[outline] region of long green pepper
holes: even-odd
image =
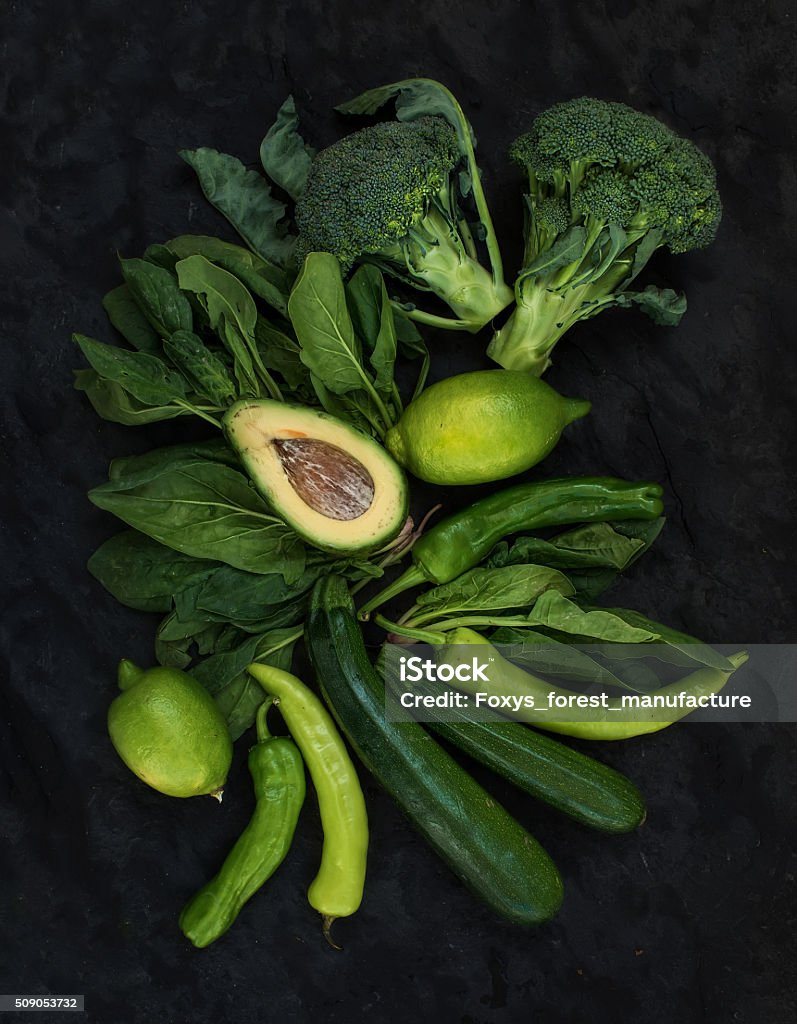
[[[524,706],[507,714],[511,717],[551,732],[587,740],[615,741],[660,731],[690,713],[690,708],[657,709],[624,707],[617,698],[609,698],[609,710],[601,708],[590,709],[591,720],[560,721],[550,718],[544,710]],[[501,656],[485,637],[471,629],[460,626],[445,635],[445,661],[452,665],[469,661],[463,649],[469,645],[481,645],[487,648],[484,655],[489,662],[489,681],[486,688],[491,695],[527,697],[545,707],[549,692],[565,699],[580,696],[573,691],[561,688],[527,672]],[[730,672],[708,667],[697,670],[677,681],[654,691],[652,695],[667,697],[682,691],[694,698],[707,697],[721,690],[735,670],[748,660],[747,652],[741,651],[727,657],[733,668]],[[456,687],[476,693],[479,685],[458,680]]]
[[[399,577],[361,607],[360,619],[367,619],[372,611],[406,590],[424,583],[445,584],[479,564],[502,538],[523,531],[583,522],[601,522],[632,519],[655,519],[663,513],[661,485],[649,482],[631,482],[609,477],[569,477],[516,485],[489,496],[450,516],[427,531],[412,547],[412,565]]]
[[[302,753],[317,794],[324,836],[321,866],[308,891],[308,901],[322,916],[325,935],[331,945],[330,928],[335,918],[350,916],[360,907],[364,888],[368,842],[368,822],[364,798],[355,767],[334,722],[319,698],[298,678],[273,666],[254,663],[247,670],[276,702],[288,728]]]
[[[179,922],[183,932],[197,948],[206,947],[223,935],[230,927],[245,904],[278,868],[289,850],[305,795],[305,779],[302,759],[295,743],[289,737],[271,737],[265,719],[271,703],[269,699],[258,709],[256,724],[258,742],[249,751],[248,766],[253,779],[257,803],[253,816],[227,857],[217,875],[192,898],[182,911]]]

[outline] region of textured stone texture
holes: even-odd
[[[592,398],[594,413],[570,429],[543,472],[606,471],[665,482],[670,521],[658,545],[612,597],[716,642],[793,641],[794,420],[795,142],[794,12],[787,0],[648,4],[494,0],[429,0],[428,4],[326,2],[127,4],[109,0],[7,4],[2,13],[2,208],[3,439],[12,478],[5,488],[2,743],[0,991],[86,992],[87,1020],[99,1022],[395,1021],[694,1024],[786,1024],[795,1020],[794,727],[687,726],[599,753],[634,776],[650,800],[649,820],[639,835],[615,839],[590,834],[481,773],[477,774],[538,836],[559,862],[568,888],[563,911],[551,926],[527,933],[498,921],[457,883],[369,779],[365,779],[373,832],[369,881],[362,912],[337,926],[345,953],[328,950],[303,893],[318,864],[320,825],[310,799],[290,859],[225,940],[203,953],[189,948],[175,926],[180,906],[216,866],[249,814],[250,795],[241,743],[225,802],[167,800],[134,781],[114,755],[103,726],[119,656],[150,660],[152,620],[115,605],[83,569],[88,553],[118,527],[83,497],[113,457],[186,436],[184,424],[135,430],[101,423],[69,383],[77,357],[70,330],[109,337],[99,299],[117,280],[114,251],[136,256],[146,244],[187,231],[227,232],[204,203],[177,148],[211,144],[255,164],[260,137],[287,91],[295,92],[308,137],[323,144],[339,129],[331,105],[375,84],[418,73],[441,78],[456,91],[479,134],[485,178],[510,267],[519,256],[520,180],[502,156],[505,145],[543,105],[583,92],[626,101],[667,120],[715,158],[727,213],[712,250],[656,260],[647,277],[687,289],[691,308],[678,330],[658,329],[636,313],[605,314],[561,342],[548,380],[562,392]],[[484,365],[482,338],[435,339],[434,376]],[[416,508],[429,506],[433,494],[418,490]],[[473,492],[446,495],[452,508]]]

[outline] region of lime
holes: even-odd
[[[565,426],[586,414],[591,407],[588,401],[565,398],[539,378],[526,373],[497,369],[461,374],[433,384],[407,407],[397,424],[387,432],[386,447],[398,462],[420,479],[442,485],[482,483],[505,478],[527,470],[542,460],[555,446]]]
[[[232,741],[224,717],[207,691],[188,673],[169,668],[155,668],[144,671],[126,659],[119,665],[119,684],[123,691],[111,704],[108,715],[108,730],[115,749],[127,766],[148,785],[167,796],[185,797],[208,794],[220,797],[232,760]]]

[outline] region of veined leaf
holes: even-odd
[[[303,191],[315,151],[305,143],[298,130],[298,117],[293,96],[288,96],[280,108],[275,122],[268,131],[261,144],[260,151],[261,162],[267,175],[295,201]]]
[[[248,169],[236,158],[209,148],[202,147],[194,150],[184,150],[179,154],[196,172],[203,192],[210,203],[223,214],[252,250],[265,259],[272,260],[281,265],[286,265],[292,257],[296,239],[288,234],[285,225],[286,205],[274,197],[266,180],[259,173]]]

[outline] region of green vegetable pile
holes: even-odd
[[[490,651],[491,694],[578,696],[594,685],[642,694],[716,694],[744,661],[632,610],[601,605],[603,593],[651,547],[665,525],[660,485],[598,476],[531,480],[500,489],[429,527],[405,518],[409,485],[396,459],[417,477],[445,486],[505,479],[540,462],[590,402],[563,398],[539,380],[556,343],[572,325],[612,306],[637,305],[658,323],[674,325],[685,311],[685,299],[668,289],[628,290],[658,248],[682,253],[711,243],[721,215],[709,158],[653,118],[618,104],[582,97],[540,113],[509,153],[527,172],[524,267],[509,287],[476,158],[474,133],[454,95],[434,80],[412,79],[372,90],[338,108],[345,115],[373,115],[392,102],[396,117],[356,130],[317,154],[300,136],[293,99],[286,100],[260,146],[263,174],[212,148],[183,151],[207,199],[229,222],[243,244],[204,235],[182,235],[120,261],[122,282],[102,300],[117,342],[74,336],[89,366],[76,372],[76,385],[103,419],[132,426],[196,416],[210,436],[111,461],[108,477],[88,497],[127,526],[90,556],[90,572],[123,605],[160,616],[153,652],[160,667],[144,672],[124,660],[109,724],[115,746],[129,767],[155,790],[176,796],[221,792],[232,742],[257,723],[249,762],[255,793],[254,816],[216,875],[185,905],[179,925],[196,947],[218,940],[287,855],[305,795],[304,765],[314,781],[324,834],[320,871],[307,896],[325,923],[356,912],[364,891],[368,820],[356,769],[341,735],[457,875],[504,918],[536,925],[557,913],[564,883],[548,853],[432,737],[439,735],[532,796],[607,834],[630,832],[645,820],[644,801],[631,780],[528,726],[593,740],[616,740],[660,730],[686,713],[614,714],[585,721],[546,721],[521,701],[499,721],[475,722],[467,714],[431,715],[429,723],[387,721],[384,699],[394,684],[387,645],[417,640],[455,661],[471,646]],[[504,369],[458,375],[424,390],[431,357],[417,325],[475,333],[494,324],[488,354]],[[290,673],[295,646],[304,639],[321,696]],[[352,597],[408,557],[407,567],[356,608]],[[370,619],[382,647],[374,665],[366,650],[362,624]],[[278,709],[292,738],[272,736],[265,720],[271,706]],[[415,596],[389,619],[376,610],[412,590]]]

